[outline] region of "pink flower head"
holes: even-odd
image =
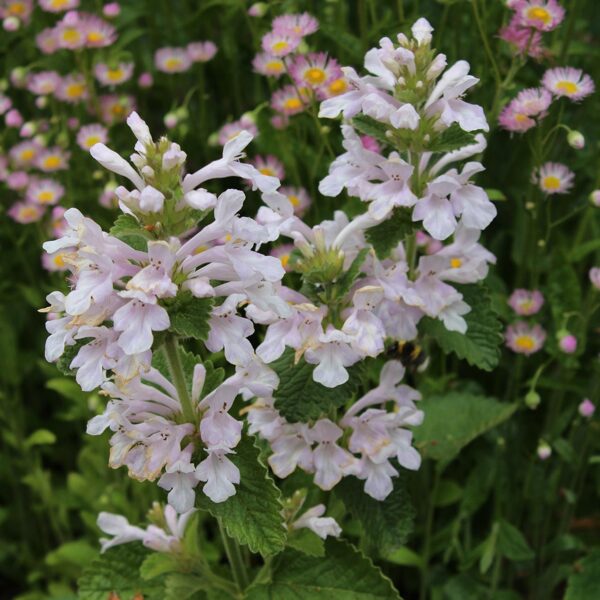
[[[116,41],[117,37],[116,30],[114,26],[96,15],[90,14],[83,15],[82,22],[86,40],[86,47],[91,48],[99,48],[111,46]]]
[[[600,189],[596,189],[591,192],[589,196],[589,199],[592,205],[600,208]]]
[[[503,129],[513,132],[523,133],[536,126],[536,121],[525,113],[521,105],[516,100],[512,100],[501,112],[498,118],[498,122]]]
[[[60,250],[56,252],[51,254],[45,253],[42,256],[42,264],[43,268],[50,272],[65,271],[69,269],[69,266],[65,260],[65,256],[68,254],[68,250]]]
[[[526,115],[534,117],[544,117],[552,101],[552,96],[549,91],[542,87],[537,88],[528,88],[523,90],[517,95],[516,100],[520,108]]]
[[[566,193],[572,188],[574,177],[574,173],[567,167],[561,163],[547,162],[539,168],[539,170],[533,174],[533,180],[543,192],[549,195]]]
[[[42,9],[47,12],[54,13],[58,13],[70,10],[76,9],[79,5],[79,0],[39,0],[39,4]]]
[[[10,16],[3,19],[2,24],[3,29],[8,32],[13,32],[18,30],[21,26],[21,22],[18,18],[13,16]]]
[[[94,123],[95,124],[84,125],[79,131],[76,138],[77,144],[84,150],[89,151],[94,144],[99,143],[106,143],[108,138],[108,133],[106,128],[100,124]]]
[[[272,94],[271,105],[274,110],[285,115],[289,116],[303,112],[306,107],[306,98],[298,94],[298,90],[292,85],[288,85]]]
[[[537,290],[515,289],[508,300],[508,303],[515,313],[521,316],[530,316],[538,313],[541,309],[544,303],[544,298],[541,292]]]
[[[27,89],[34,94],[41,96],[54,94],[61,82],[61,76],[55,71],[43,71],[32,75],[28,80]]]
[[[523,321],[519,321],[509,326],[505,333],[505,341],[507,346],[516,353],[520,354],[524,354],[528,356],[538,351],[543,347],[546,337],[546,332],[539,324],[531,325]]]
[[[123,83],[127,81],[132,77],[134,68],[134,62],[122,62],[112,67],[104,63],[99,63],[94,66],[94,74],[97,80],[104,86],[115,86]]]
[[[63,78],[58,87],[55,94],[57,98],[70,104],[75,104],[88,98],[88,89],[86,83],[85,78],[82,74],[76,73],[74,74],[70,74]]]
[[[584,417],[589,419],[594,415],[596,408],[594,404],[590,400],[586,398],[579,404],[578,409],[579,414]]]
[[[101,115],[102,120],[105,124],[110,125],[119,122],[125,121],[128,115],[135,110],[135,99],[129,95],[124,95],[110,94],[108,95],[104,95],[99,98],[100,103]]]
[[[574,101],[578,101],[593,93],[595,89],[594,83],[590,76],[584,73],[579,69],[571,67],[559,67],[548,69],[543,76],[542,83],[552,94],[559,97],[564,96]]]
[[[598,290],[600,290],[600,267],[592,267],[589,272],[589,278],[593,286]]]
[[[295,58],[290,68],[290,74],[298,87],[307,87],[315,89],[320,89],[333,80],[337,79],[343,75],[341,68],[335,59],[330,59],[326,53],[313,53],[306,55],[300,55]]]
[[[270,118],[270,122],[274,129],[281,130],[287,128],[289,124],[289,118],[287,115],[279,114],[275,114]]]
[[[188,71],[192,64],[192,60],[185,48],[181,48],[166,47],[155,51],[154,62],[157,69],[165,73],[179,73]]]
[[[279,258],[283,267],[286,272],[290,272],[291,268],[289,262],[291,254],[294,249],[294,244],[282,244],[272,249],[269,254],[274,257]]]
[[[141,74],[140,75],[137,82],[139,87],[144,89],[149,88],[153,85],[153,79],[152,74],[148,72],[145,72]]]
[[[258,171],[264,175],[276,177],[282,181],[285,177],[285,172],[283,164],[274,156],[270,155],[266,156],[257,156],[249,162],[256,167]]]
[[[29,175],[24,171],[14,171],[6,176],[6,184],[9,189],[14,190],[21,190],[27,187],[29,183]]]
[[[282,59],[266,53],[260,53],[255,56],[252,63],[254,71],[263,75],[277,78],[284,74],[286,69]]]
[[[5,122],[7,127],[19,128],[23,125],[24,120],[21,114],[18,110],[13,108],[8,111],[5,115]]]
[[[84,26],[84,20],[80,18],[80,14],[75,11],[70,11],[64,16],[62,20],[57,23],[54,31],[59,49],[77,50],[86,46],[86,32]]]
[[[16,167],[30,167],[35,161],[41,149],[40,145],[34,141],[24,141],[12,147],[9,152],[9,156],[12,164]]]
[[[527,27],[546,32],[551,31],[557,27],[563,20],[565,15],[565,9],[555,0],[521,0],[512,6],[516,13],[522,26]]]
[[[187,45],[187,52],[190,58],[194,62],[208,62],[214,57],[217,52],[217,46],[211,41],[199,41],[197,42],[192,42]]]
[[[31,203],[43,206],[52,205],[56,204],[63,196],[65,191],[64,187],[59,183],[51,179],[36,179],[31,182],[26,191],[26,200]]]
[[[1,93],[0,94],[0,115],[1,115],[7,112],[12,106],[12,100],[7,96]]]
[[[278,191],[287,197],[293,206],[294,214],[300,217],[304,215],[311,204],[312,203],[309,194],[305,188],[299,187],[283,186]]]
[[[22,224],[27,224],[39,221],[42,217],[44,213],[44,207],[26,202],[18,202],[13,204],[7,212],[10,217],[15,221]]]
[[[537,448],[537,454],[540,460],[546,460],[550,457],[552,453],[552,449],[549,444],[542,440],[541,440]]]
[[[53,206],[51,214],[51,220],[50,224],[53,237],[56,238],[62,237],[66,232],[68,228],[68,225],[64,217],[66,210],[63,206]]]
[[[282,15],[275,18],[272,23],[272,28],[274,32],[292,35],[298,37],[303,37],[311,34],[317,31],[319,27],[319,24],[317,19],[311,15],[305,12],[306,13],[298,14]]]
[[[224,125],[219,131],[218,136],[218,141],[221,146],[223,146],[229,141],[237,137],[237,135],[243,131],[247,131],[255,138],[258,134],[258,129],[254,121],[244,115],[241,119]]]
[[[45,172],[54,172],[60,170],[64,170],[68,168],[69,154],[59,147],[52,147],[40,151],[35,163],[37,168]]]
[[[577,338],[573,335],[567,332],[563,332],[562,334],[559,334],[559,347],[564,353],[568,354],[572,354],[576,352],[578,343]]]
[[[273,31],[262,37],[262,48],[269,55],[277,57],[284,57],[294,52],[300,43],[300,38],[287,33],[280,33]]]
[[[102,11],[105,17],[110,18],[115,18],[120,14],[121,10],[120,4],[117,2],[111,2],[104,5]]]
[[[58,50],[59,46],[58,38],[56,28],[46,28],[39,33],[36,37],[36,45],[40,51],[44,54],[51,54]]]
[[[534,58],[541,58],[546,52],[542,45],[542,36],[540,32],[521,25],[518,15],[514,15],[508,26],[501,29],[499,33],[499,37],[514,47],[517,54],[522,55],[526,54]]]
[[[361,135],[360,140],[363,147],[367,150],[377,153],[381,153],[381,146],[377,140],[373,137],[368,135]]]
[[[5,0],[0,3],[0,18],[4,19],[11,18],[17,19],[18,21],[26,24],[29,22],[33,7],[32,0]]]

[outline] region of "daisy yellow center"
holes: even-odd
[[[305,78],[310,84],[315,85],[319,85],[323,83],[326,78],[326,74],[324,70],[316,67],[313,67],[308,69],[305,73]]]
[[[92,31],[88,32],[87,37],[88,42],[93,43],[97,43],[102,42],[105,38],[104,34],[98,31]]]
[[[520,335],[515,340],[515,345],[518,349],[526,351],[531,350],[535,347],[535,340],[531,336],[527,335]]]
[[[275,52],[283,52],[287,50],[289,46],[288,42],[282,40],[273,44],[272,49]]]
[[[460,258],[454,257],[450,259],[450,264],[451,268],[455,269],[461,267],[462,265],[462,261]]]
[[[542,183],[543,183],[544,188],[545,188],[549,190],[557,190],[560,188],[561,182],[559,178],[551,175],[544,178]]]
[[[522,311],[530,311],[533,307],[533,300],[531,299],[525,299],[520,301],[519,305]]]
[[[20,210],[20,215],[22,219],[34,219],[38,216],[38,211],[33,207],[25,207]]]
[[[275,73],[279,73],[283,71],[283,64],[279,61],[269,61],[265,66],[267,71]]]
[[[97,143],[101,142],[100,136],[96,135],[92,135],[88,137],[87,137],[84,143],[84,144],[87,148],[91,148],[93,146]]]
[[[276,176],[274,170],[269,167],[263,167],[259,169],[259,172],[264,175],[271,176]]]
[[[8,9],[8,12],[13,16],[19,16],[24,14],[26,9],[24,4],[19,2],[18,2],[11,4]]]
[[[291,195],[287,197],[291,203],[294,207],[297,207],[299,205],[300,201],[297,195]]]
[[[119,117],[123,115],[125,110],[123,106],[119,104],[115,104],[111,107],[110,111],[114,116]]]
[[[347,89],[347,84],[345,80],[341,78],[340,79],[334,80],[329,86],[329,91],[333,94],[339,94],[343,92]]]
[[[515,121],[519,123],[521,123],[527,120],[528,119],[527,115],[526,115],[522,113],[516,113],[515,116]]]
[[[576,83],[566,80],[562,80],[564,81],[559,81],[556,85],[556,89],[565,93],[568,95],[573,95],[578,91],[578,87]]]
[[[51,7],[58,10],[66,6],[68,2],[66,1],[68,0],[52,0],[50,4],[51,4]]]
[[[45,158],[43,162],[43,166],[48,169],[52,169],[57,168],[61,165],[61,161],[60,157],[56,156],[48,156],[50,157]]]
[[[77,98],[83,95],[85,88],[84,84],[80,83],[74,83],[68,85],[65,90],[68,97],[73,98]]]
[[[171,57],[166,60],[164,64],[165,64],[165,67],[169,70],[173,70],[177,69],[181,66],[182,62],[181,59],[175,57]]]
[[[116,69],[109,69],[106,74],[107,74],[107,78],[111,81],[118,81],[122,79],[124,75],[124,73],[122,69],[118,68]]]
[[[224,236],[224,240],[228,242],[231,241],[232,237],[232,235],[228,233]]]
[[[284,108],[288,110],[295,110],[300,109],[302,105],[301,101],[297,98],[288,98],[283,104]]]
[[[285,270],[288,264],[290,259],[290,255],[289,254],[285,254],[281,256],[280,257],[280,261]]]
[[[552,16],[548,10],[542,7],[539,6],[535,7],[531,7],[527,12],[527,17],[532,20],[541,21],[545,25],[549,24],[552,20]]]
[[[69,28],[64,30],[62,34],[63,40],[69,43],[76,43],[81,39],[81,35],[79,31],[73,28]]]
[[[20,156],[22,161],[29,161],[33,159],[35,155],[35,154],[34,150],[30,149],[26,149],[21,152]]]
[[[61,268],[65,267],[65,263],[64,258],[62,254],[59,254],[52,259],[54,263],[57,267]]]
[[[52,202],[54,199],[54,194],[53,192],[48,190],[44,190],[38,194],[38,201],[43,204],[46,203]]]

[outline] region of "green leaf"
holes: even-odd
[[[488,456],[484,455],[479,457],[474,467],[469,474],[465,485],[460,507],[460,514],[463,516],[469,516],[476,512],[485,502],[491,490],[495,480],[496,474],[496,462]]]
[[[79,600],[106,600],[112,592],[123,598],[132,598],[137,594],[141,594],[145,600],[160,600],[164,598],[162,587],[158,582],[146,582],[139,575],[140,567],[150,552],[139,543],[131,543],[112,548],[95,560],[86,568],[78,581],[79,595]]]
[[[600,549],[596,548],[585,558],[577,565],[577,571],[568,578],[567,589],[563,600],[590,600],[597,597],[600,586]]]
[[[439,460],[449,461],[456,456],[461,449],[477,437],[508,419],[517,408],[516,404],[501,403],[492,398],[468,393],[453,392],[446,395],[428,397],[419,403],[419,408],[425,412],[424,422],[414,430],[415,445],[420,451],[423,457]]]
[[[313,380],[313,372],[316,366],[308,364],[303,358],[295,365],[294,349],[287,348],[281,357],[269,365],[278,375],[280,383],[274,394],[275,406],[288,421],[292,422],[316,420],[333,409],[345,406],[352,397],[361,382],[363,370],[361,363],[348,369],[350,377],[347,382],[334,388],[328,388]]]
[[[89,338],[85,339],[77,340],[75,344],[66,346],[62,355],[55,364],[62,375],[73,376],[75,371],[70,368],[70,364],[78,353],[82,346],[88,343]]]
[[[534,559],[535,555],[522,533],[515,527],[506,521],[502,520],[500,525],[497,543],[498,549],[501,554],[510,560],[517,561],[525,561]]]
[[[485,188],[485,191],[488,197],[491,201],[506,201],[507,199],[506,195],[500,190],[493,188]]]
[[[463,295],[464,301],[471,307],[471,311],[465,315],[468,331],[464,334],[447,330],[442,322],[427,317],[421,320],[420,329],[433,338],[445,353],[452,352],[462,359],[466,360],[471,365],[490,372],[497,366],[500,356],[500,345],[502,341],[502,324],[493,308],[489,292],[486,287],[479,285],[455,286]]]
[[[453,123],[449,128],[445,130],[438,136],[434,137],[425,149],[427,151],[444,153],[453,151],[475,143],[475,135],[478,131],[472,132],[465,132],[457,123]]]
[[[394,489],[384,501],[377,501],[363,491],[364,483],[354,477],[345,477],[335,488],[337,497],[341,498],[349,512],[361,523],[365,537],[371,546],[378,548],[384,556],[391,553],[401,547],[406,541],[413,528],[415,512],[413,507],[403,479],[399,477],[394,479]]]
[[[325,542],[326,554],[324,558],[310,557],[291,549],[285,551],[276,561],[270,582],[252,586],[247,592],[246,600],[386,600],[399,599],[399,595],[390,582],[372,562],[346,542],[329,539]]]
[[[240,470],[240,481],[235,495],[221,503],[214,503],[203,494],[199,495],[199,507],[208,511],[221,521],[229,535],[240,543],[249,546],[250,550],[268,556],[278,553],[284,548],[286,539],[286,529],[282,515],[281,493],[273,481],[260,457],[259,450],[254,444],[252,436],[244,436],[236,449],[236,454],[230,458]]]
[[[360,115],[353,118],[351,122],[353,127],[360,133],[374,138],[380,142],[389,145],[390,141],[386,134],[388,127],[372,118],[365,115]]]
[[[175,572],[178,570],[178,558],[172,554],[158,552],[154,552],[145,558],[139,569],[140,576],[144,580],[149,580],[168,573]]]
[[[442,480],[439,484],[434,500],[434,505],[443,507],[451,505],[459,501],[463,494],[463,488],[453,480]]]
[[[404,546],[399,548],[389,555],[384,556],[385,560],[394,564],[402,566],[413,566],[421,569],[423,565],[423,557],[407,547]]]
[[[580,308],[582,295],[581,286],[576,272],[573,267],[564,260],[553,266],[549,273],[546,293],[552,312],[555,321],[562,322],[564,314],[578,312]]]
[[[205,577],[201,577],[197,575],[184,573],[172,573],[166,577],[165,584],[165,592],[162,600],[187,600],[191,598],[205,597],[202,595],[198,596],[197,592],[209,590],[211,586],[209,582]]]
[[[406,236],[412,233],[414,227],[410,210],[405,208],[395,208],[390,217],[375,227],[370,228],[365,231],[367,241],[371,244],[379,258],[386,258],[392,250],[397,247],[398,243],[404,240]]]
[[[48,430],[44,429],[39,429],[32,433],[25,441],[25,446],[30,447],[38,445],[47,445],[54,444],[56,440],[56,435],[52,432]]]
[[[479,564],[479,570],[481,574],[485,574],[488,571],[492,564],[497,552],[497,544],[499,529],[499,523],[495,522],[493,526],[490,534],[482,544],[482,553]]]
[[[144,229],[132,215],[121,214],[116,220],[109,233],[113,236],[119,239],[136,250],[147,252],[147,243],[152,237],[150,233]]]
[[[167,308],[171,322],[170,329],[179,335],[186,337],[190,337],[204,341],[207,339],[210,328],[208,321],[210,317],[213,304],[213,298],[196,298],[188,291],[178,294],[173,304]]]
[[[298,530],[294,530],[289,533],[287,541],[287,545],[308,555],[313,556],[321,557],[325,555],[324,541],[308,528],[303,528]]]
[[[360,250],[350,266],[336,282],[336,287],[337,297],[345,296],[349,291],[356,280],[360,273],[360,269],[365,259],[368,252],[368,248],[364,248]]]

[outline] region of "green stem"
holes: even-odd
[[[441,474],[441,469],[436,466],[433,485],[430,493],[425,527],[425,534],[422,553],[422,565],[420,586],[419,599],[426,600],[429,580],[429,563],[431,552],[431,541],[433,530],[433,526],[435,506],[435,501],[440,480]]]
[[[246,567],[244,563],[239,545],[231,538],[227,534],[222,524],[221,520],[219,520],[219,529],[224,547],[232,573],[234,579],[240,591],[244,591],[249,584],[249,579]]]
[[[186,422],[192,423],[196,423],[196,419],[197,415],[192,403],[188,390],[183,369],[179,355],[179,350],[177,338],[174,334],[168,334],[164,344],[164,349],[169,367],[173,380],[182,408],[182,413]]]

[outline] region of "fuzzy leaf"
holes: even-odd
[[[497,543],[499,552],[504,556],[510,560],[517,561],[525,561],[533,559],[535,555],[527,541],[521,532],[515,527],[506,521],[501,521],[500,526]]]
[[[579,311],[582,297],[581,287],[576,272],[572,266],[566,262],[560,262],[551,269],[548,276],[547,291],[547,296],[554,318],[557,322],[561,322],[565,313],[575,313]]]
[[[423,457],[447,461],[455,457],[461,449],[477,437],[498,425],[510,417],[517,408],[516,404],[501,403],[493,398],[466,393],[454,392],[446,395],[427,397],[419,403],[419,408],[425,412],[424,423],[414,430],[415,445],[420,451]]]
[[[174,302],[167,308],[171,322],[170,329],[179,335],[185,337],[190,337],[204,341],[207,339],[210,329],[208,321],[211,315],[211,311],[214,301],[210,298],[195,298],[189,291],[178,295]]]
[[[360,115],[352,119],[352,125],[359,133],[370,136],[383,143],[389,145],[390,141],[386,134],[388,127],[372,118],[364,115]]]
[[[399,477],[393,479],[394,488],[390,495],[383,501],[377,501],[363,491],[364,483],[354,477],[346,477],[335,487],[336,495],[340,497],[349,511],[362,525],[365,537],[371,546],[377,547],[384,556],[392,553],[404,544],[412,530],[415,512],[408,493],[406,489],[404,480]]]
[[[479,132],[468,132],[463,130],[457,123],[453,123],[450,127],[445,130],[438,136],[433,138],[425,149],[427,151],[444,153],[453,151],[475,143],[475,134]]]
[[[119,239],[136,250],[147,252],[147,243],[152,237],[139,223],[132,215],[121,214],[116,220],[109,233],[113,236]]]
[[[253,586],[247,590],[246,600],[399,600],[398,592],[393,588],[391,583],[371,561],[346,542],[329,539],[325,542],[326,556],[322,558],[308,556],[291,549],[286,550],[278,559],[273,569],[271,581]]]
[[[482,285],[469,285],[456,287],[463,295],[464,301],[471,307],[471,311],[464,316],[468,327],[465,334],[447,330],[441,321],[428,318],[422,319],[420,326],[421,330],[432,337],[446,354],[452,352],[462,359],[466,359],[469,364],[488,371],[493,370],[499,363],[502,325],[492,306],[489,291]]]
[[[252,437],[244,436],[236,449],[236,455],[231,455],[231,459],[240,470],[240,481],[235,495],[221,503],[214,503],[203,494],[198,494],[200,508],[208,511],[220,520],[230,536],[242,544],[248,545],[251,551],[267,556],[278,553],[284,548],[286,537],[286,530],[281,512],[283,508],[280,491],[273,481],[259,455],[259,449],[254,445]]]
[[[89,339],[90,338],[77,340],[75,344],[66,346],[64,352],[55,364],[60,373],[67,376],[73,376],[75,372],[74,370],[70,368],[70,364],[78,353],[82,346],[88,343]]]
[[[368,248],[362,248],[359,252],[348,269],[336,282],[336,288],[337,296],[340,297],[345,296],[349,291],[353,285],[360,273],[360,269],[365,259],[368,252]]]
[[[568,580],[566,593],[563,600],[590,600],[596,597],[600,588],[600,549],[595,549],[585,558],[579,563],[577,571],[570,576]]]
[[[395,208],[390,217],[375,227],[370,228],[365,231],[367,241],[371,244],[380,259],[387,257],[391,251],[413,231],[413,224],[410,210],[403,208]]]
[[[278,375],[280,383],[274,394],[275,406],[286,419],[292,422],[316,420],[333,409],[345,406],[357,389],[363,374],[363,369],[361,363],[348,369],[350,376],[347,382],[334,388],[328,388],[313,380],[314,365],[309,364],[303,359],[294,365],[294,349],[287,348],[282,356],[270,365]]]
[[[82,600],[106,600],[112,592],[122,598],[132,598],[137,594],[142,595],[145,600],[158,600],[164,598],[162,586],[157,581],[150,582],[144,581],[139,575],[140,567],[151,552],[138,543],[131,543],[112,548],[95,560],[84,571],[78,582],[79,593],[78,598]]]

